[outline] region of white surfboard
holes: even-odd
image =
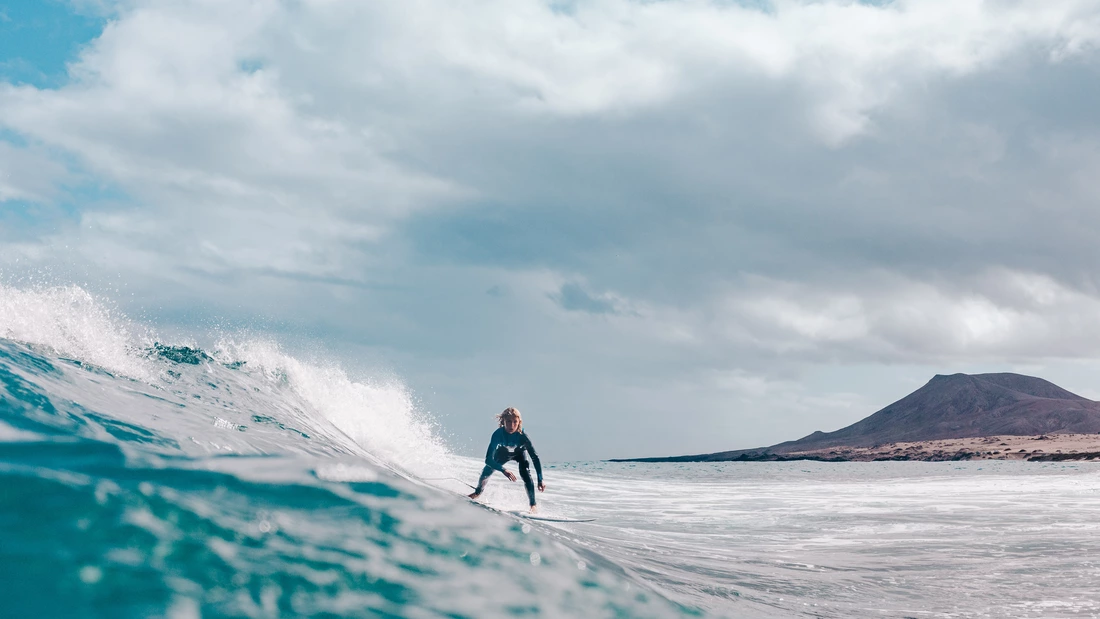
[[[576,518],[546,515],[519,510],[505,512],[517,517],[532,520],[551,522],[574,523],[593,522],[595,518],[580,517]]]
[[[596,520],[595,518],[585,517],[573,517],[557,516],[534,513],[523,510],[503,510],[484,503],[478,500],[471,499],[463,492],[455,492],[472,503],[485,509],[515,517],[538,521],[564,523],[581,523],[592,522]],[[453,480],[471,488],[474,487],[456,478],[444,478],[448,480]],[[433,481],[440,481],[445,480],[442,478]]]

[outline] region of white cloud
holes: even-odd
[[[824,138],[836,145],[866,129],[870,113],[906,88],[920,88],[925,80],[973,72],[1035,44],[1046,47],[1055,61],[1091,50],[1100,37],[1100,9],[1086,0],[998,3],[975,0],[896,2],[878,7],[850,2],[776,2],[769,12],[727,3],[594,0],[564,12],[545,2],[489,0],[461,5],[425,0],[386,5],[349,2],[263,3],[194,2],[128,3],[71,68],[75,82],[58,90],[5,87],[0,100],[6,126],[79,156],[83,164],[134,191],[175,188],[233,199],[251,198],[282,207],[322,197],[333,207],[399,214],[455,189],[445,181],[393,162],[386,154],[406,147],[388,125],[414,126],[426,106],[451,105],[502,111],[575,115],[600,114],[668,104],[676,97],[734,83],[750,89],[767,80],[793,84],[789,94],[803,97]]]
[[[740,379],[745,376],[766,381],[770,371],[786,376],[811,363],[834,362],[849,364],[887,363],[960,364],[995,361],[1018,363],[1090,358],[1100,355],[1100,292],[1074,287],[1041,273],[994,268],[964,278],[923,280],[880,271],[819,284],[746,275],[729,285],[728,291],[709,298],[694,298],[675,305],[630,298],[616,291],[598,291],[578,277],[544,271],[499,273],[527,312],[539,311],[557,325],[566,325],[578,349],[586,342],[601,340],[623,357],[648,356],[653,363],[693,357],[722,373],[718,383],[753,393],[755,383]],[[616,311],[587,311],[563,306],[560,290],[579,281],[590,296],[612,305]],[[562,335],[556,328],[549,341],[562,342]]]
[[[38,149],[22,148],[0,141],[0,203],[13,200],[19,200],[42,203],[50,203],[59,195],[58,184],[72,179],[64,167],[50,158],[47,154]]]
[[[206,255],[231,267],[251,268],[257,263],[304,272],[333,271],[345,245],[378,238],[381,230],[409,213],[469,193],[451,183],[391,161],[363,126],[349,126],[338,118],[312,115],[303,103],[310,93],[288,91],[281,86],[278,68],[250,70],[241,65],[255,54],[259,30],[280,14],[277,5],[194,2],[125,8],[71,68],[74,81],[58,90],[0,85],[0,122],[30,140],[62,154],[62,158],[129,196],[130,204],[97,205],[112,212],[86,215],[83,234],[89,243],[112,237],[121,245],[144,244],[160,246],[162,262],[188,265],[190,256]]]
[[[539,0],[266,2],[82,0],[81,6],[112,17],[106,29],[71,65],[71,82],[54,90],[0,84],[0,128],[27,146],[0,141],[0,200],[77,203],[78,214],[0,247],[0,261],[62,265],[126,282],[147,307],[259,314],[352,334],[402,352],[414,386],[438,356],[453,359],[454,385],[484,370],[587,378],[606,406],[659,412],[689,401],[716,411],[724,401],[743,398],[747,410],[794,392],[781,406],[792,420],[817,408],[843,414],[847,395],[827,403],[797,389],[801,369],[815,364],[942,363],[989,360],[1082,358],[1100,353],[1095,270],[1097,132],[1090,107],[1076,116],[1051,107],[1056,98],[1091,106],[1089,83],[1100,37],[1100,8],[1094,0],[775,1],[762,10],[729,2],[592,0],[563,7]],[[544,387],[565,408],[568,386]],[[1049,95],[1039,78],[1068,88]]]
[[[798,358],[836,359],[858,364],[871,361],[949,363],[983,360],[1085,358],[1100,355],[1100,295],[1065,285],[1044,274],[997,269],[956,281],[921,281],[880,273],[871,281],[850,282],[846,285],[816,286],[812,284],[757,279],[726,301],[727,339]]]
[[[400,86],[420,95],[441,95],[451,103],[470,97],[462,82],[482,93],[473,97],[490,106],[564,115],[616,113],[668,104],[672,99],[734,82],[751,89],[769,81],[789,82],[802,92],[821,137],[836,145],[866,130],[870,113],[908,88],[921,88],[927,80],[973,73],[1037,44],[1056,62],[1091,50],[1100,38],[1100,10],[1089,0],[1032,1],[997,3],[975,0],[896,2],[876,6],[851,2],[774,2],[769,11],[734,4],[695,1],[646,3],[627,0],[594,0],[561,12],[546,2],[487,0],[459,5],[422,0],[377,8],[325,2],[323,11],[302,11],[296,41],[323,57],[335,52],[339,67],[350,64],[322,38],[333,35],[332,18],[364,23],[373,42],[352,47],[368,57],[356,79]]]

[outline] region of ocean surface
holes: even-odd
[[[210,349],[158,339],[151,328],[130,321],[79,288],[0,289],[0,617],[1094,617],[1100,615],[1100,463],[971,462],[638,464],[548,463],[544,514],[595,517],[596,522],[567,524],[526,521],[470,503],[459,495],[481,468],[478,460],[453,454],[403,383],[394,379],[354,380],[335,363],[301,362],[262,337],[225,338]],[[525,506],[522,486],[495,479],[483,498],[501,511]]]

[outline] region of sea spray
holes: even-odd
[[[548,529],[535,529],[402,477],[428,469],[446,474],[450,465],[476,470],[477,462],[450,455],[400,381],[354,381],[335,364],[302,363],[262,336],[205,350],[167,342],[115,312],[78,287],[25,290],[3,287],[0,336],[0,514],[0,581],[5,583],[4,611],[15,616],[129,617],[168,616],[196,617],[305,615],[442,617],[551,616],[665,617],[681,611],[638,585],[626,573]]]
[[[925,616],[962,617],[1098,616],[1096,588],[1100,551],[1100,464],[1086,462],[613,464],[544,462],[549,487],[539,505],[547,513],[596,517],[592,524],[552,525],[521,521],[473,505],[457,496],[481,463],[447,453],[399,380],[354,380],[333,363],[305,363],[286,353],[262,333],[204,349],[151,334],[79,289],[0,289],[0,541],[0,579],[5,617],[150,617],[394,616],[399,617],[801,617]],[[523,497],[522,487],[497,478],[482,498],[498,508]],[[447,493],[419,484],[421,455]]]
[[[265,403],[282,414],[277,423],[315,427],[320,422],[335,428],[383,466],[419,473],[451,469],[453,458],[435,432],[436,426],[428,416],[416,410],[410,390],[397,379],[353,381],[337,363],[307,364],[284,352],[275,340],[260,337],[238,338],[223,336],[211,353],[191,346],[173,346],[161,341],[151,327],[136,324],[83,289],[74,285],[22,289],[0,285],[0,336],[53,352],[57,355],[144,382],[151,388],[180,393],[209,383],[205,375],[224,374],[229,368],[244,373],[258,373],[268,388],[284,388],[292,400]],[[223,406],[249,395],[238,390],[236,400],[224,394],[192,394],[191,399]],[[214,425],[239,427],[239,422],[215,416]],[[258,414],[251,417],[262,420],[269,416]]]
[[[387,465],[420,476],[425,476],[454,467],[454,459],[442,441],[435,433],[436,425],[429,417],[415,408],[413,398],[407,387],[395,379],[380,381],[353,381],[339,365],[320,366],[304,363],[282,351],[276,343],[268,340],[253,340],[240,343],[223,339],[218,346],[217,360],[239,365],[245,371],[258,371],[270,381],[284,381],[305,406],[331,423],[367,452]]]
[[[59,355],[91,364],[128,377],[151,381],[155,379],[157,371],[146,362],[143,351],[154,342],[148,327],[137,326],[83,289],[74,285],[21,289],[0,284],[0,337],[44,347]]]

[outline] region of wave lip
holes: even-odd
[[[525,615],[643,617],[679,616],[682,610],[642,585],[625,569],[592,553],[578,538],[480,509],[457,495],[429,485],[434,478],[474,478],[480,463],[453,455],[406,385],[394,377],[355,379],[334,362],[306,363],[265,337],[222,337],[213,348],[171,342],[120,314],[76,286],[23,290],[0,286],[0,513],[12,515],[0,521],[0,579],[19,590],[4,602],[19,615],[182,616],[362,615],[477,617]],[[492,489],[484,498],[509,498],[504,487]]]
[[[354,381],[336,362],[323,365],[305,363],[282,351],[277,343],[263,338],[222,339],[212,352],[195,346],[164,343],[150,327],[136,324],[77,285],[24,289],[0,285],[0,337],[20,342],[86,368],[132,379],[143,384],[130,386],[152,400],[169,401],[210,414],[209,422],[219,429],[234,428],[270,430],[275,427],[304,439],[325,439],[334,450],[357,452],[378,464],[413,474],[453,466],[453,457],[437,434],[437,427],[428,416],[418,411],[410,391],[397,379]],[[191,438],[211,451],[233,451],[235,443]],[[282,446],[296,452],[301,445],[292,441]]]
[[[394,474],[403,444],[423,453],[436,444],[426,442],[405,390],[353,382],[341,371],[304,364],[263,343],[212,353],[187,353],[198,364],[128,348],[151,365],[155,379],[147,383],[0,337],[0,514],[0,579],[6,583],[5,609],[16,616],[207,617],[265,617],[286,615],[440,617],[557,616],[674,617],[680,611],[659,597],[627,588],[630,579],[546,535]],[[373,429],[376,434],[393,431],[398,440],[359,435]],[[374,411],[338,409],[371,405]]]
[[[54,351],[59,355],[94,364],[109,371],[136,379],[153,380],[156,372],[144,361],[139,351],[147,345],[147,338],[140,328],[78,286],[63,286],[24,290],[0,284],[0,337],[35,345]]]

